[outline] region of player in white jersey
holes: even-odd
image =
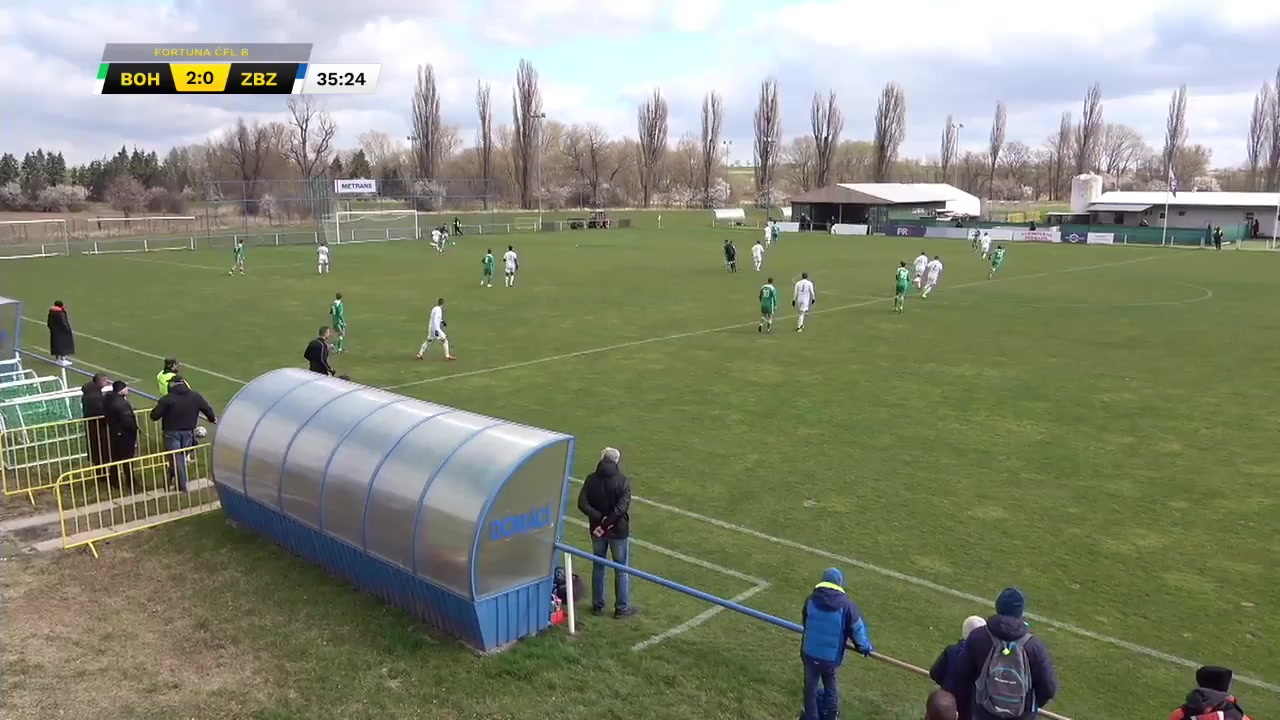
[[[992,239],[989,233],[984,231],[981,235],[980,246],[981,258],[985,259],[989,258]]]
[[[518,256],[514,250],[513,246],[509,246],[507,252],[503,254],[504,270],[506,287],[514,287],[517,272],[519,267]]]
[[[943,269],[943,265],[939,257],[935,255],[926,267],[925,282],[922,294],[922,299],[927,298],[930,292],[936,287]]]
[[[417,360],[422,360],[433,342],[437,341],[441,342],[445,355],[445,360],[451,361],[456,358],[450,353],[449,344],[445,330],[447,324],[444,318],[444,309],[445,299],[439,298],[435,307],[431,309],[429,321],[428,338],[422,343],[416,356]]]
[[[798,310],[798,319],[797,332],[803,332],[806,316],[816,301],[816,290],[814,284],[809,278],[807,273],[801,273],[801,279],[795,284],[793,296],[793,306]]]
[[[443,247],[441,233],[438,228],[433,228],[431,232],[431,246],[439,252],[443,252]]]
[[[918,289],[922,288],[924,272],[929,261],[926,253],[923,251],[917,256],[913,262],[912,279],[913,285]]]
[[[329,249],[326,243],[322,241],[317,248],[318,274],[324,274],[329,273],[330,266]]]
[[[773,239],[772,230],[772,223],[766,223],[763,229],[764,236],[763,239],[763,243],[766,245],[770,245]]]
[[[762,241],[758,240],[756,244],[752,246],[752,257],[755,271],[761,271],[764,255],[764,246]]]

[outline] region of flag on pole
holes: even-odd
[[[1171,195],[1176,196],[1178,188],[1178,182],[1176,176],[1175,177],[1170,169],[1169,180],[1169,187]]]

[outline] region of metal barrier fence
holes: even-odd
[[[95,557],[99,556],[95,543],[218,509],[220,505],[212,481],[212,445],[204,444],[191,448],[161,452],[70,471],[60,477],[55,485],[63,549],[88,547]]]
[[[25,493],[34,505],[36,491],[53,488],[60,478],[70,471],[101,465],[110,459],[110,436],[104,418],[89,418],[68,420],[23,427],[6,428],[0,432],[0,476],[5,497]],[[158,425],[149,420],[147,408],[134,412],[139,432],[137,453],[145,455],[163,451],[163,436]]]
[[[572,558],[577,557],[589,562],[602,564],[616,572],[621,572],[712,604],[797,634],[803,634],[804,628],[800,624],[664,578],[627,565],[623,565],[558,541],[554,546],[565,554],[565,578],[573,578]],[[929,673],[925,669],[877,652],[870,655],[875,660],[927,677]],[[575,600],[572,595],[572,582],[566,583],[569,630],[572,635],[576,630],[574,612]],[[1066,717],[1041,708],[1036,716],[1054,720],[1071,720]]]

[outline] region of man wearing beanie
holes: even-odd
[[[1030,719],[1051,701],[1058,691],[1056,672],[1047,647],[1040,638],[1031,634],[1023,618],[1026,601],[1022,592],[1016,588],[1008,588],[1000,593],[995,604],[996,614],[987,619],[985,626],[972,630],[965,640],[954,673],[950,673],[945,689],[954,694],[967,696],[972,720]],[[1008,677],[1022,678],[1020,682],[1009,682]]]
[[[1170,720],[1196,720],[1200,718],[1207,720],[1250,720],[1229,690],[1234,673],[1229,668],[1214,666],[1205,666],[1198,669],[1195,676],[1197,687],[1188,693],[1185,703],[1170,714]]]
[[[950,677],[959,671],[959,661],[965,644],[965,640],[974,630],[984,627],[987,621],[978,616],[970,616],[963,621],[960,640],[944,649],[929,671],[930,678],[941,688],[948,688]],[[971,717],[970,698],[970,693],[960,689],[955,697],[960,720],[967,720]]]
[[[826,570],[805,603],[802,612],[803,633],[802,644],[802,660],[804,667],[804,710],[800,720],[836,720],[839,716],[839,695],[837,685],[837,671],[843,661],[847,641],[852,642],[856,650],[864,656],[870,656],[873,651],[867,627],[856,605],[847,595],[843,587],[844,578],[840,570],[832,568]]]

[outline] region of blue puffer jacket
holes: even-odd
[[[844,577],[836,570],[828,570],[808,598],[802,612],[804,631],[802,642],[802,658],[808,662],[817,662],[836,667],[842,665],[847,641],[851,641],[859,652],[866,654],[873,651],[867,627],[856,605],[847,595],[841,585]]]

